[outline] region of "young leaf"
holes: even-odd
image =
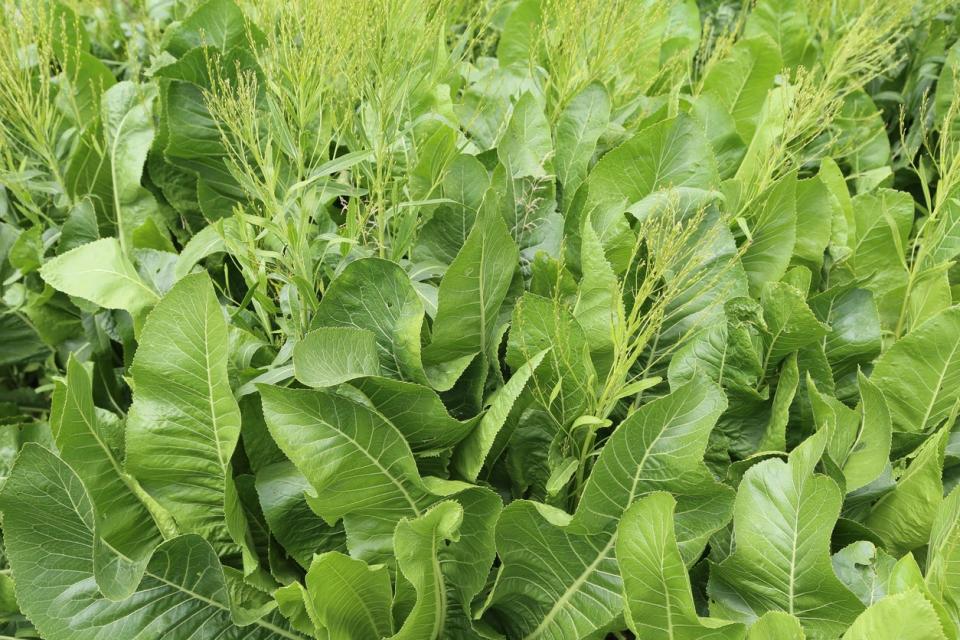
[[[423,350],[424,362],[433,387],[441,391],[449,389],[477,354],[487,355],[492,346],[501,305],[505,298],[518,261],[518,250],[501,217],[488,206],[482,210],[467,240],[441,281],[436,315],[431,343]]]
[[[504,386],[499,388],[489,399],[489,407],[476,427],[457,445],[453,455],[453,466],[462,477],[470,481],[475,482],[500,430],[516,400],[548,351],[544,350],[536,354],[510,377]]]
[[[457,502],[443,501],[413,520],[405,518],[398,523],[394,539],[398,567],[408,582],[412,584],[417,594],[416,603],[398,632],[390,640],[437,640],[444,637],[444,628],[447,615],[446,587],[438,553],[445,540],[457,541],[463,517],[463,509]]]

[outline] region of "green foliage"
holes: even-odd
[[[2,0],[0,21],[0,638],[103,640],[118,638],[302,640],[618,639],[813,640],[960,640],[960,267],[960,4],[953,0],[165,0]]]

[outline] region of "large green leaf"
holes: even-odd
[[[134,246],[135,232],[157,211],[157,203],[152,193],[141,185],[141,178],[149,150],[154,138],[154,122],[152,107],[155,91],[153,85],[138,85],[128,81],[112,86],[104,95],[102,101],[102,117],[105,141],[109,149],[111,175],[113,184],[113,206],[119,242],[128,257]]]
[[[128,414],[126,434],[126,469],[174,518],[185,532],[201,533],[222,553],[246,548],[246,527],[234,487],[231,460],[240,433],[240,411],[231,389],[227,371],[228,349],[227,324],[208,275],[201,273],[187,276],[179,281],[150,314],[143,329],[131,369],[135,398]]]
[[[682,114],[676,117],[650,126],[603,156],[588,176],[586,184],[589,191],[582,211],[590,214],[593,225],[615,269],[623,271],[633,243],[626,231],[626,223],[622,214],[629,209],[639,206],[648,198],[659,201],[676,197],[685,192],[701,193],[716,186],[718,179],[716,160],[700,127],[692,118]],[[568,216],[568,221],[580,222],[575,216]],[[567,227],[568,235],[579,230]]]
[[[708,74],[703,78],[703,92],[716,96],[734,118],[739,136],[749,144],[758,125],[761,109],[773,84],[775,76],[781,72],[782,62],[777,46],[766,36],[739,40],[727,56],[711,67]]]
[[[489,601],[487,617],[500,624],[510,638],[583,638],[614,620],[623,610],[622,585],[614,551],[616,536],[607,533],[586,535],[570,531],[568,527],[570,515],[538,502],[520,500],[513,502],[504,509],[497,524],[496,537],[497,552],[502,565]]]
[[[742,257],[742,263],[748,277],[751,293],[756,296],[767,283],[775,283],[785,274],[795,247],[797,221],[796,174],[789,174],[770,187],[758,203],[748,208],[745,215],[750,234],[750,240]]]
[[[670,494],[657,492],[650,494],[634,503],[624,514],[618,527],[616,554],[624,582],[625,616],[630,628],[641,638],[674,640],[741,639],[744,634],[743,625],[722,626],[715,621],[701,621],[694,605],[689,576],[677,543],[674,525],[674,510],[677,503]]]
[[[926,322],[895,343],[877,360],[871,379],[886,397],[895,429],[900,431],[923,432],[935,427],[947,417],[960,397],[960,307],[951,307]]]
[[[309,332],[295,347],[293,353],[293,363],[295,376],[302,383],[311,387],[331,387],[361,377],[378,375],[380,371],[375,334],[368,330],[343,327],[323,327]]]
[[[524,94],[514,106],[512,115],[497,150],[500,160],[513,178],[530,177],[538,179],[544,178],[552,167],[550,160],[553,154],[553,146],[549,125],[543,112],[543,108],[531,92]]]
[[[494,341],[500,310],[518,262],[518,250],[502,218],[491,207],[486,207],[480,212],[474,227],[456,258],[442,278],[439,289],[438,308],[434,322],[432,340],[424,350],[424,361],[433,386],[439,390],[448,390],[477,354],[485,356],[496,347]]]
[[[843,636],[843,640],[947,640],[933,606],[918,590],[911,590],[898,594],[889,596],[872,605],[857,618]]]
[[[68,361],[66,382],[56,382],[51,409],[51,426],[55,440],[65,462],[71,465],[83,482],[92,504],[99,544],[95,545],[94,568],[98,586],[105,595],[115,600],[129,596],[138,584],[154,548],[161,540],[161,527],[169,534],[174,532],[169,516],[157,505],[150,504],[157,518],[157,523],[144,501],[149,499],[134,479],[123,470],[123,423],[113,415],[97,410],[93,403],[91,376],[84,366],[72,357]]]
[[[397,264],[377,258],[368,258],[352,262],[337,276],[323,295],[312,323],[312,328],[335,327],[362,329],[372,332],[375,337],[382,371],[387,375],[425,384],[420,355],[420,338],[424,315],[424,307],[407,274]]]
[[[366,407],[350,400],[322,391],[290,390],[277,387],[260,386],[265,418],[271,434],[284,452],[306,477],[315,493],[308,501],[313,509],[332,526],[344,516],[351,555],[362,558],[380,558],[391,550],[393,529],[403,516],[420,516],[427,495],[409,447],[395,427]]]
[[[725,502],[728,507],[733,493],[715,481],[702,462],[711,430],[726,406],[726,401],[720,387],[699,376],[668,395],[646,404],[620,425],[606,443],[590,475],[577,510],[573,517],[573,524],[582,531],[607,531],[638,497],[651,491],[662,490],[678,494],[683,505],[683,496],[709,496],[715,506]],[[689,523],[695,523],[698,517],[710,518],[713,513],[705,512],[700,514],[690,513],[691,519],[681,518],[681,528],[690,535]],[[725,519],[703,527],[708,533],[726,523]],[[692,540],[684,534],[682,544]]]
[[[569,638],[585,636],[611,622],[622,611],[621,581],[615,557],[618,521],[631,502],[648,492],[668,489],[682,494],[681,501],[689,505],[678,523],[687,560],[698,555],[709,536],[728,521],[732,492],[716,483],[701,462],[709,433],[725,404],[721,390],[701,377],[667,396],[643,406],[615,432],[603,450],[585,488],[575,516],[535,502],[515,501],[505,509],[497,526],[497,550],[503,564],[488,603],[489,615],[510,631],[511,636]]]
[[[346,551],[345,539],[342,525],[330,526],[311,510],[305,495],[313,491],[308,481],[288,460],[264,467],[256,475],[256,489],[263,514],[272,535],[290,556],[305,569],[310,567],[314,554],[330,551]]]
[[[834,573],[829,556],[830,532],[839,515],[842,496],[836,484],[828,477],[814,474],[813,469],[824,448],[824,438],[816,435],[792,452],[788,462],[773,458],[759,462],[747,471],[739,485],[734,512],[735,551],[728,558],[711,567],[710,592],[713,602],[710,612],[722,617],[750,622],[768,611],[784,611],[799,618],[811,638],[827,638],[842,633],[863,608],[857,597],[844,586]]]
[[[933,596],[939,599],[949,610],[955,626],[960,625],[960,489],[954,488],[942,503],[932,525],[927,554],[926,582]]]
[[[195,534],[171,539],[157,547],[134,594],[119,602],[110,602],[99,593],[94,577],[95,528],[91,502],[80,480],[68,465],[41,446],[26,445],[0,496],[0,507],[4,514],[4,542],[17,584],[17,598],[30,618],[47,640],[105,640],[109,638],[160,637],[166,640],[214,640],[226,637],[246,637],[252,640],[299,639],[275,613],[269,613],[243,629],[234,622],[231,613],[232,604],[222,568],[211,545]]]
[[[600,83],[592,83],[585,88],[570,101],[561,114],[556,127],[556,156],[555,161],[557,177],[568,200],[572,199],[574,194],[586,177],[589,163],[595,151],[598,141],[608,124],[610,116],[610,99],[608,93]]]
[[[864,523],[883,540],[890,551],[899,555],[927,544],[935,517],[943,499],[942,473],[944,462],[944,452],[950,431],[945,428],[926,440],[911,457],[909,465],[898,479],[895,488],[876,503]]]
[[[588,216],[584,222],[581,234],[582,244],[581,267],[582,274],[573,311],[574,316],[583,329],[596,361],[600,364],[611,359],[615,343],[622,335],[625,329],[626,315],[621,297],[619,281],[611,266],[604,256],[603,248]]]
[[[430,388],[419,384],[382,377],[368,377],[355,380],[352,384],[376,410],[398,430],[414,452],[435,452],[452,447],[463,440],[475,427],[482,418],[481,414],[465,420],[458,420],[450,414],[437,393]]]
[[[247,43],[251,34],[251,26],[238,6],[230,0],[209,0],[199,6],[184,20],[173,25],[165,34],[164,48],[177,56],[181,56],[189,50],[202,45],[209,45],[225,50],[235,45]]]
[[[876,294],[882,317],[888,322],[896,320],[891,316],[899,311],[899,294],[889,295],[905,286],[907,278],[905,263],[908,248],[906,242],[914,217],[914,203],[909,194],[888,189],[882,189],[872,193],[858,194],[852,201],[855,225],[848,230],[847,242],[851,253],[846,263],[857,277],[869,277],[867,286]]]
[[[306,576],[307,590],[318,620],[329,635],[330,640],[352,640],[362,638],[381,638],[392,634],[393,628],[391,610],[392,593],[389,574],[385,566],[370,567],[365,563],[336,552],[328,552],[315,557]]]

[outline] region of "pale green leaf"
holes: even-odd
[[[40,274],[50,286],[69,295],[83,298],[105,308],[126,310],[136,317],[159,301],[159,295],[143,281],[134,266],[124,254],[116,238],[104,238],[75,248],[47,262],[41,267]]]
[[[932,604],[916,589],[883,598],[858,616],[843,637],[844,640],[947,640]]]

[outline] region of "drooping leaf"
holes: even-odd
[[[330,525],[351,514],[357,514],[356,523],[363,535],[353,536],[353,521],[345,521],[351,555],[363,559],[388,552],[391,546],[393,529],[402,517],[420,514],[426,492],[409,447],[395,428],[365,406],[323,391],[289,390],[276,387],[260,386],[265,418],[271,434],[284,452],[304,475],[315,493],[308,498],[311,507]]]
[[[120,244],[116,238],[104,238],[75,248],[45,263],[41,268],[40,273],[44,280],[56,289],[68,294],[89,300],[101,307],[126,310],[136,317],[159,301],[159,295],[144,282],[131,262],[124,254]]]
[[[76,360],[72,358],[68,361],[66,382],[57,382],[52,400],[51,423],[53,434],[64,461],[71,465],[82,481],[90,498],[98,538],[95,546],[94,571],[99,589],[110,599],[120,600],[129,596],[139,583],[154,548],[162,540],[160,525],[169,533],[174,533],[169,516],[157,505],[151,504],[159,525],[144,500],[149,498],[134,480],[123,469],[123,425],[116,417],[97,410],[93,403],[90,373]]]

